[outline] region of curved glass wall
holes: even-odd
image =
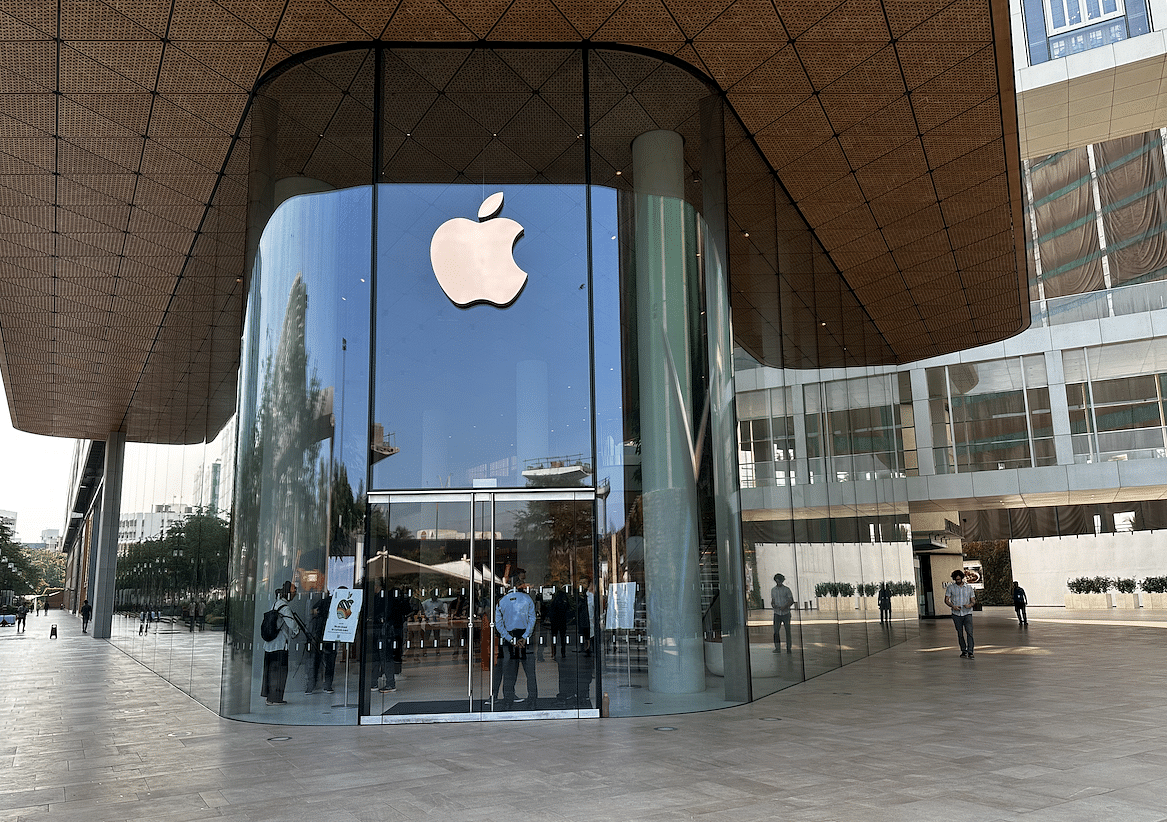
[[[258,93],[249,120],[249,214],[253,251],[241,368],[235,515],[221,712],[261,722],[338,724],[673,713],[739,704],[887,645],[885,633],[817,614],[834,634],[815,638],[815,664],[773,654],[769,591],[758,571],[821,561],[795,543],[772,551],[764,528],[744,551],[737,457],[742,444],[737,417],[728,264],[751,270],[753,293],[802,229],[795,214],[710,85],[653,57],[597,49],[383,48],[326,55],[285,69]],[[890,442],[863,462],[858,445],[841,452],[865,478],[896,472]],[[521,645],[501,630],[514,595],[531,606]],[[264,613],[285,601],[287,637],[264,641]],[[795,505],[789,496],[778,511],[753,512],[755,522],[790,521]],[[794,478],[794,449],[764,459]],[[814,248],[789,246],[789,260],[822,264]],[[890,422],[855,416],[856,437]],[[727,189],[754,195],[727,211]]]

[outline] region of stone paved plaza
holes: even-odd
[[[697,714],[600,720],[349,727],[270,726],[223,720],[109,644],[81,633],[79,620],[62,613],[29,618],[26,634],[0,628],[0,821],[205,820],[300,820],[322,822],[421,820],[510,822],[628,820],[943,822],[1156,822],[1167,819],[1167,677],[1164,669],[1167,614],[1137,611],[1084,612],[1031,608],[1029,630],[1018,629],[1009,609],[989,609],[976,615],[977,659],[960,660],[951,623],[925,621],[917,638],[747,706]],[[60,639],[48,639],[50,622],[60,625]]]

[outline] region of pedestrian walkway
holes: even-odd
[[[281,727],[222,720],[107,643],[81,634],[80,620],[62,613],[30,618],[26,635],[0,628],[0,821],[101,822],[105,820],[380,822],[401,820],[586,822],[655,820],[846,822],[1078,822],[1163,822],[1167,817],[1167,678],[1163,665],[1167,623],[1153,612],[1075,614],[1061,609],[1030,608],[1031,627],[1019,629],[1009,608],[976,613],[977,659],[961,660],[950,621],[924,621],[918,638],[743,707],[670,717],[413,726]],[[50,621],[60,624],[60,639],[48,639]]]

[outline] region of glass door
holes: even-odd
[[[598,615],[593,583],[593,492],[585,491],[436,493],[370,495],[372,541],[365,560],[365,607],[362,652],[362,723],[382,723],[548,717],[598,716],[596,661],[592,643]]]

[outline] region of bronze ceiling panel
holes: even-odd
[[[677,55],[714,78],[737,113],[726,136],[753,139],[769,165],[756,167],[729,148],[733,276],[750,277],[731,284],[740,342],[773,362],[803,365],[901,361],[998,338],[1025,323],[1024,252],[1010,226],[1021,221],[1007,10],[1000,0],[923,0],[886,5],[878,0],[598,0],[446,0],[377,4],[362,0],[73,0],[61,3],[12,4],[0,18],[0,206],[0,273],[5,285],[31,292],[0,307],[5,349],[0,358],[18,425],[29,430],[97,438],[123,424],[132,439],[191,440],[207,434],[230,413],[241,301],[247,170],[234,156],[237,177],[223,178],[224,160],[259,75],[297,53],[322,45],[380,37],[384,41],[613,41]],[[387,64],[385,179],[448,179],[490,164],[506,179],[577,179],[580,156],[571,136],[583,130],[578,52],[528,52],[515,48],[467,60],[463,52],[420,49],[390,54]],[[367,52],[318,61],[316,94],[302,84],[280,104],[280,168],[343,184],[366,182],[372,77]],[[592,168],[596,178],[627,189],[631,136],[652,128],[672,128],[687,136],[686,162],[699,167],[696,117],[676,101],[677,72],[657,71],[636,55],[592,51]],[[81,359],[117,370],[117,380],[93,377],[76,403],[59,382],[39,386],[30,373],[66,380]],[[39,316],[58,347],[37,349],[47,367],[19,355],[22,323]],[[965,320],[926,321],[913,306],[961,305]],[[488,100],[459,86],[462,69],[473,83],[487,71],[496,93]],[[47,415],[39,400],[46,392],[63,400]],[[798,233],[803,220],[818,232],[809,244]],[[145,333],[116,334],[109,320]]]

